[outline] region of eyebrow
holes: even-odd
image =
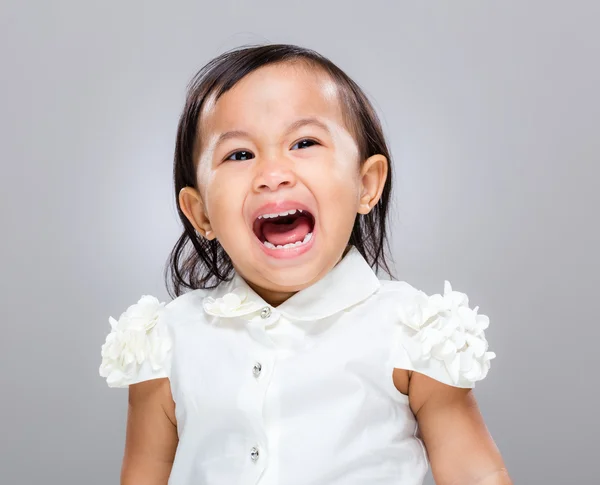
[[[325,123],[314,117],[307,118],[302,118],[295,121],[289,125],[285,132],[285,136],[296,130],[305,126],[312,125],[319,127],[331,135],[331,132]],[[235,130],[231,131],[225,132],[218,136],[215,147],[219,146],[220,144],[229,139],[245,137],[250,138],[250,134],[248,132],[241,130]]]

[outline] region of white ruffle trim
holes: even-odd
[[[203,301],[203,308],[210,315],[222,317],[235,317],[245,315],[258,310],[263,307],[260,303],[249,298],[248,291],[242,287],[238,287],[218,298],[206,297]]]
[[[490,362],[497,354],[488,351],[488,345],[484,331],[489,325],[489,318],[485,315],[477,315],[478,307],[469,309],[467,295],[453,290],[449,282],[445,281],[444,294],[427,295],[419,290],[407,303],[399,306],[398,313],[400,322],[414,331],[411,337],[403,344],[416,370],[430,359],[436,359],[443,362],[452,383],[456,386],[459,382],[472,384],[486,377],[490,367]]]
[[[160,323],[160,316],[164,309],[165,303],[161,303],[156,297],[149,295],[143,295],[137,303],[130,306],[121,315],[118,321],[109,316],[109,321],[112,330],[108,335],[101,351],[102,360],[99,370],[100,376],[106,378],[109,387],[125,387],[134,382],[143,363],[147,362],[154,373],[160,371],[164,365],[171,347],[171,337],[165,325]]]

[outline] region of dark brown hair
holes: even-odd
[[[174,185],[177,208],[184,229],[171,252],[165,271],[165,279],[170,297],[175,297],[185,293],[184,289],[211,288],[231,278],[233,271],[232,261],[217,239],[208,240],[198,234],[179,207],[178,194],[186,186],[197,187],[196,174],[196,164],[200,131],[200,115],[204,103],[210,95],[216,101],[246,75],[264,66],[279,63],[304,63],[307,67],[320,70],[329,76],[337,85],[345,120],[358,146],[361,163],[374,154],[383,154],[391,164],[381,198],[367,215],[357,215],[348,243],[356,247],[375,271],[381,268],[391,276],[386,257],[387,246],[386,223],[392,185],[391,158],[379,119],[373,107],[360,87],[346,74],[328,59],[312,50],[293,45],[281,44],[240,47],[226,52],[208,62],[193,78],[188,86],[186,102],[178,124],[174,162]]]

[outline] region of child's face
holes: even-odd
[[[257,70],[245,77],[215,103],[209,98],[201,115],[201,136],[197,175],[198,193],[187,187],[180,195],[181,208],[200,232],[210,239],[216,237],[230,257],[236,270],[268,301],[281,301],[324,276],[343,256],[357,212],[367,213],[378,200],[387,174],[387,160],[381,155],[372,156],[361,168],[357,145],[345,126],[335,84],[326,75],[290,65],[272,65]],[[286,217],[271,219],[257,218],[264,214],[278,214],[296,209],[304,210]],[[324,126],[308,123],[289,131],[293,123],[308,118],[319,120]],[[219,136],[232,131],[247,132],[230,136],[219,142]],[[276,248],[293,243],[293,247]]]

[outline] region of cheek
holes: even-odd
[[[319,210],[326,228],[335,228],[338,230],[345,226],[352,225],[357,213],[359,202],[359,190],[358,177],[352,177],[346,172],[345,176],[337,175],[333,173],[321,178],[322,182],[319,185],[317,198],[319,202]]]
[[[360,177],[358,163],[352,158],[341,155],[330,161],[322,166],[327,169],[320,171],[319,176],[315,178],[323,193],[327,193],[333,199],[342,201],[346,204],[350,201],[358,201],[360,188]]]
[[[221,233],[226,233],[230,230],[239,232],[239,223],[243,221],[243,210],[244,197],[247,191],[244,185],[244,181],[238,176],[222,173],[213,172],[214,175],[211,180],[205,191],[206,211],[217,236]]]

